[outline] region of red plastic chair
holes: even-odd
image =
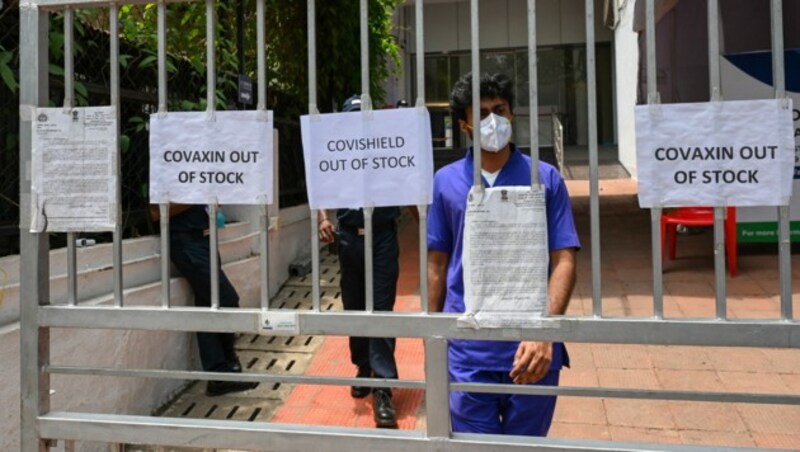
[[[662,256],[665,249],[665,240],[669,240],[669,259],[674,260],[676,256],[676,231],[678,223],[685,226],[714,226],[714,209],[710,207],[682,207],[662,213],[661,226]],[[736,211],[735,207],[728,207],[724,228],[725,232],[726,253],[731,277],[735,277],[737,272],[737,244]]]

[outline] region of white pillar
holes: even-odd
[[[620,23],[616,29],[614,42],[615,50],[615,82],[617,122],[616,120],[620,162],[635,179],[636,177],[636,152],[634,110],[637,99],[639,58],[638,35],[632,29],[635,2],[627,2],[624,10],[620,12]]]

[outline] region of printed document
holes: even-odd
[[[548,305],[548,266],[549,262],[545,197],[544,189],[527,186],[499,187],[477,190],[473,187],[469,195],[465,221],[463,260],[465,295],[465,314],[458,320],[461,327],[487,328],[536,327],[547,313]]]
[[[114,229],[116,223],[118,122],[116,107],[85,107],[68,109],[58,108],[40,108],[36,110],[32,134],[32,191],[31,195],[32,211],[30,232],[60,232],[109,231]]]

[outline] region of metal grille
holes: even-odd
[[[297,301],[300,335],[283,345],[322,335],[349,335],[356,324],[362,337],[423,337],[425,345],[425,380],[349,379],[292,375],[300,360],[287,353],[266,360],[243,353],[248,364],[270,373],[229,374],[143,369],[87,368],[49,365],[49,328],[88,328],[244,332],[256,332],[255,321],[262,311],[272,309],[263,288],[268,287],[266,233],[269,221],[263,205],[261,221],[261,309],[218,310],[217,253],[212,252],[212,309],[170,307],[168,284],[163,284],[162,307],[127,309],[119,291],[114,306],[48,306],[48,266],[45,258],[48,247],[44,235],[22,233],[22,445],[25,452],[41,449],[47,439],[102,441],[112,443],[139,442],[144,437],[156,444],[199,447],[281,450],[517,450],[522,448],[556,450],[599,450],[682,449],[681,447],[457,434],[450,432],[448,397],[451,390],[482,392],[747,403],[800,404],[800,396],[791,394],[755,394],[668,390],[633,390],[597,387],[550,387],[449,383],[447,363],[447,338],[502,340],[516,339],[625,344],[770,347],[788,348],[800,346],[800,325],[792,315],[787,207],[780,210],[781,320],[731,321],[727,319],[721,207],[717,209],[715,231],[716,317],[701,319],[664,319],[661,260],[652,260],[654,316],[646,318],[602,318],[602,302],[598,175],[594,13],[594,0],[586,0],[585,28],[587,39],[586,59],[589,127],[592,309],[590,317],[548,317],[540,328],[458,329],[455,314],[429,314],[423,302],[423,314],[373,313],[371,260],[372,208],[365,207],[367,312],[326,312],[332,305],[339,277],[320,258],[316,225],[312,220],[312,276],[290,280],[290,290],[311,292],[311,308]],[[256,406],[236,406],[232,396],[214,406],[185,406],[178,416],[161,418],[49,411],[49,375],[54,373],[157,378],[234,379],[272,384],[276,391],[285,384],[388,386],[425,389],[426,425],[423,432],[391,432],[344,428],[249,423],[261,415]],[[36,63],[48,52],[47,25],[51,12],[65,7],[106,6],[94,0],[38,0],[21,7],[21,69],[23,88],[20,103],[24,106],[48,104],[46,68]],[[771,0],[776,97],[784,97],[781,0]],[[315,1],[308,0],[309,114],[317,114]],[[654,63],[655,41],[654,0],[647,0],[647,59],[648,103],[658,103]],[[360,0],[362,106],[370,108],[367,11],[369,1]],[[717,0],[709,0],[710,91],[719,95]],[[528,0],[529,71],[531,87],[536,87],[536,1]],[[213,0],[207,0],[209,29],[208,44],[208,109],[214,111],[214,75]],[[168,110],[164,28],[159,35],[158,106],[163,111]],[[479,0],[470,0],[472,73],[479,74]],[[162,281],[169,281],[167,248],[168,206],[162,204]],[[417,32],[417,92],[424,93],[424,40],[422,27]],[[538,185],[538,123],[531,120],[533,183]],[[660,256],[660,209],[652,210],[652,255]],[[267,106],[263,47],[259,52],[259,110]],[[21,161],[30,161],[30,117],[22,125]],[[263,46],[264,0],[257,2],[259,45]],[[479,93],[477,83],[473,87],[474,122],[479,122]],[[420,269],[427,268],[425,240],[420,240]],[[420,237],[425,237],[426,206],[421,206]],[[416,1],[417,24],[423,24],[423,1]],[[291,292],[278,300],[285,307],[293,305],[294,296]],[[427,281],[422,277],[420,291],[422,300],[428,299]],[[212,221],[211,244],[215,250],[219,232]],[[529,105],[537,105],[536,89],[529,89]],[[159,2],[159,22],[165,19],[167,5]],[[478,159],[473,177],[477,186],[480,179]],[[246,335],[244,340],[258,343],[264,339]],[[196,410],[203,419],[184,419]],[[226,420],[209,419],[218,410]],[[31,187],[22,186],[23,201]],[[111,98],[117,88],[112,75]],[[477,129],[472,141],[480,146]],[[212,216],[216,205],[208,205]],[[425,105],[422,96],[416,105]]]
[[[158,109],[157,64],[152,60],[156,50],[143,43],[135,43],[122,40],[120,44],[120,108],[122,143],[121,175],[122,229],[124,238],[153,234],[157,232],[148,216],[149,138],[146,126],[147,116]],[[0,7],[0,66],[8,69],[0,69],[0,256],[19,254],[19,87],[19,3],[15,0]],[[77,105],[106,105],[110,100],[109,37],[107,30],[97,27],[97,19],[83,21],[79,15],[76,20],[74,69]],[[299,123],[285,118],[276,118],[280,150],[280,205],[285,208],[306,203],[305,183]],[[170,90],[169,102],[176,108],[185,108],[187,103],[196,102],[205,86],[205,76],[186,59],[168,53],[170,68],[168,78]],[[54,45],[48,66],[49,99],[57,103],[64,98],[63,51]],[[57,12],[52,15],[48,33],[51,43],[63,42],[63,15]],[[279,104],[296,105],[297,99],[277,91],[274,96]],[[64,247],[66,243],[64,234],[53,234],[50,238],[50,248]],[[91,234],[100,242],[112,241],[111,234]],[[225,85],[227,99],[235,96],[229,85]]]

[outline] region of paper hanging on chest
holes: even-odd
[[[537,327],[548,308],[548,267],[549,263],[546,210],[544,189],[525,187],[498,187],[485,189],[482,195],[473,187],[469,195],[465,217],[465,226],[463,248],[463,266],[465,297],[465,314],[458,320],[461,327],[486,328]]]
[[[208,204],[213,199],[222,204],[271,204],[273,199],[273,133],[272,112],[256,111],[218,111],[210,121],[206,112],[171,112],[163,117],[153,113],[150,120],[150,186],[149,195],[152,203],[170,202],[189,204]]]
[[[117,176],[118,121],[116,107],[85,107],[66,110],[62,108],[36,108],[32,132],[31,193],[31,232],[62,232],[111,231],[116,226]]]

